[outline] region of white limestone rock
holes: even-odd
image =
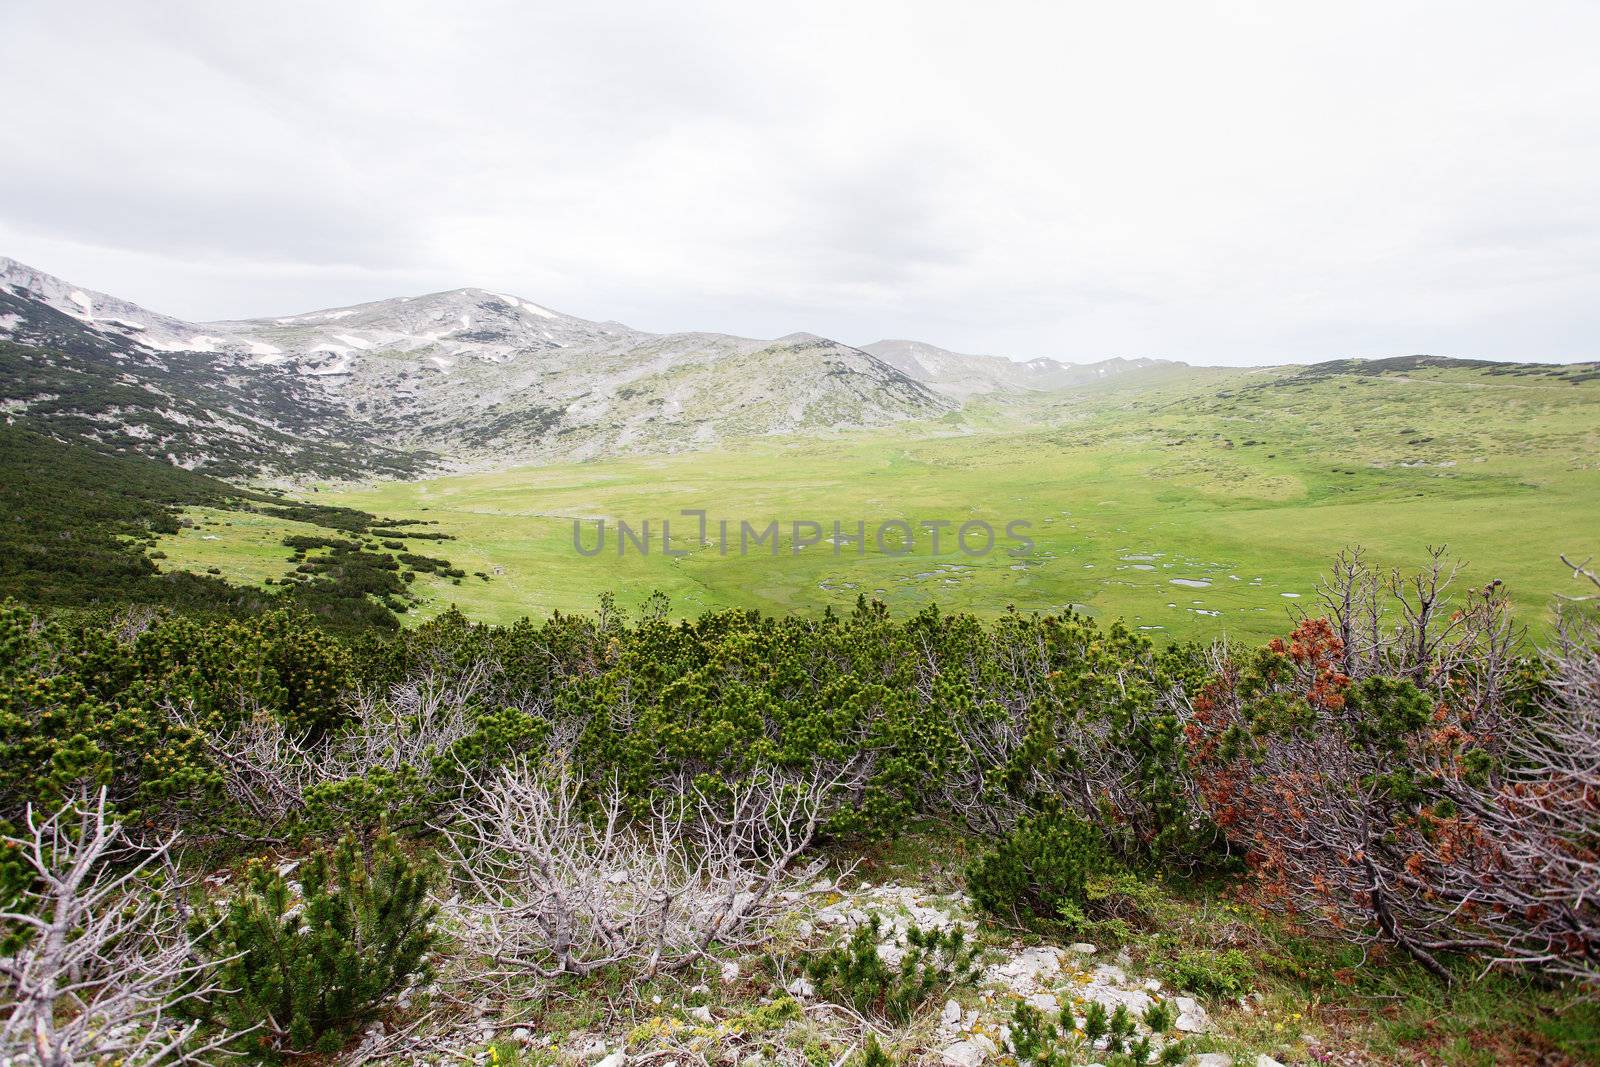
[[[980,1067],[987,1060],[989,1053],[982,1043],[974,1039],[967,1039],[955,1043],[943,1049],[940,1055],[941,1063],[947,1067]]]
[[[1060,975],[1062,970],[1058,952],[1052,947],[1033,947],[1028,948],[1000,963],[992,965],[984,972],[984,982],[1002,985],[1020,995],[1036,991]]]
[[[1204,1032],[1209,1026],[1209,1017],[1204,1007],[1190,997],[1181,996],[1174,999],[1179,1012],[1176,1024],[1178,1030],[1189,1033]]]

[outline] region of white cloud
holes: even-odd
[[[1079,359],[1145,354],[1235,364],[1423,351],[1502,358],[1600,358],[1600,69],[1591,61],[1600,8],[1583,0],[1534,4],[1361,1],[1331,7],[1274,3],[777,3],[8,5],[0,15],[0,64],[8,73],[6,164],[0,167],[0,254],[192,319],[285,313],[461,284],[510,291],[571,313],[654,329],[719,329],[769,337],[804,328],[854,342],[909,335],[958,349]]]

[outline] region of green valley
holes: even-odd
[[[455,538],[447,553],[467,578],[417,574],[418,619],[457,605],[471,617],[497,622],[594,606],[598,592],[612,590],[627,607],[660,590],[677,616],[726,607],[809,613],[847,609],[862,593],[904,613],[927,604],[992,616],[1007,610],[1077,611],[1173,638],[1259,638],[1282,632],[1296,606],[1308,606],[1327,560],[1342,547],[1360,544],[1379,565],[1405,565],[1440,543],[1468,567],[1463,582],[1506,581],[1526,623],[1543,631],[1553,597],[1571,587],[1558,555],[1590,551],[1600,510],[1600,387],[1591,367],[1483,366],[1417,359],[1247,371],[1167,370],[1139,382],[1044,395],[1025,408],[977,401],[965,417],[818,438],[762,437],[705,451],[613,458],[360,485],[322,485],[305,499],[428,520]],[[166,568],[217,569],[231,581],[258,582],[290,570],[289,554],[274,543],[294,525],[260,515],[219,517],[162,539]],[[810,520],[823,526],[866,524],[868,545],[819,543],[793,551],[789,523]],[[975,518],[988,522],[999,535],[994,552],[972,559],[954,545],[954,527]],[[873,544],[877,525],[898,518],[918,534],[911,552],[893,556]],[[739,520],[760,529],[776,519],[784,533],[776,556],[764,544],[738,553]],[[729,551],[698,543],[694,508],[732,527]],[[631,541],[618,557],[615,522],[652,531],[647,557]],[[606,549],[589,559],[573,548],[574,521],[591,551],[598,518],[608,520]],[[1033,553],[1010,556],[1004,526],[1026,520]],[[922,522],[949,521],[936,554]],[[661,554],[661,520],[669,521],[676,557]]]

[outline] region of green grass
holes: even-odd
[[[1462,582],[1507,581],[1524,620],[1543,631],[1555,593],[1575,590],[1556,557],[1600,549],[1600,383],[1427,368],[1381,376],[1294,377],[1284,371],[1227,372],[1163,379],[1143,390],[1091,392],[1041,403],[1024,415],[979,408],[962,430],[921,425],[813,441],[766,439],[731,443],[713,451],[553,465],[356,487],[324,487],[315,501],[436,520],[456,565],[492,580],[418,577],[419,618],[456,604],[473,617],[502,622],[555,610],[588,610],[607,589],[629,606],[660,589],[678,615],[737,605],[784,613],[848,608],[861,592],[905,613],[928,603],[994,616],[1008,607],[1120,617],[1158,637],[1262,637],[1284,631],[1294,606],[1310,607],[1315,582],[1337,550],[1359,543],[1382,565],[1415,565],[1429,544],[1449,544],[1456,559],[1471,562]],[[794,554],[786,536],[779,555],[736,553],[740,520],[847,524],[935,520],[1029,521],[1036,546],[1032,557],[964,558],[946,530],[937,556],[922,533],[912,554],[901,557],[816,545]],[[255,523],[247,529],[207,527],[215,542],[184,533],[163,543],[168,566],[217,567],[237,581],[284,573],[288,562],[262,549],[274,531]],[[573,520],[582,518],[586,546],[598,517],[651,526],[651,555],[616,554],[614,536],[601,556],[585,559],[572,548]],[[727,555],[691,542],[695,523],[678,512],[696,507],[732,522],[735,546]],[[660,554],[661,519],[669,519],[680,559]]]
[[[214,567],[221,577],[235,584],[265,587],[263,578],[286,573],[292,551],[281,543],[290,533],[310,536],[327,535],[329,531],[313,524],[283,519],[255,512],[228,510],[214,507],[194,506],[184,510],[185,526],[164,539],[163,549],[169,553],[167,561],[159,561],[164,568],[170,569],[180,565],[185,569],[208,572]]]

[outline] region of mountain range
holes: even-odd
[[[957,418],[971,400],[1066,389],[1175,364],[1166,361],[1115,359],[1088,365],[958,354],[921,342],[886,340],[858,348],[805,332],[766,341],[710,332],[656,334],[571,316],[513,295],[471,288],[276,317],[193,323],[76,285],[8,258],[0,258],[0,411],[54,434],[87,438],[111,449],[161,456],[180,466],[227,475],[296,473],[328,477],[413,473],[430,467],[497,466],[542,459],[678,451],[751,436],[830,433],[921,420]]]
[[[1105,382],[1131,372],[1186,366],[1178,362],[1156,359],[1115,357],[1089,364],[1071,364],[1044,357],[1022,362],[1003,357],[957,353],[922,342],[903,340],[881,340],[861,348],[901,372],[956,400],[964,401],[975,396],[1037,392],[1051,392]]]

